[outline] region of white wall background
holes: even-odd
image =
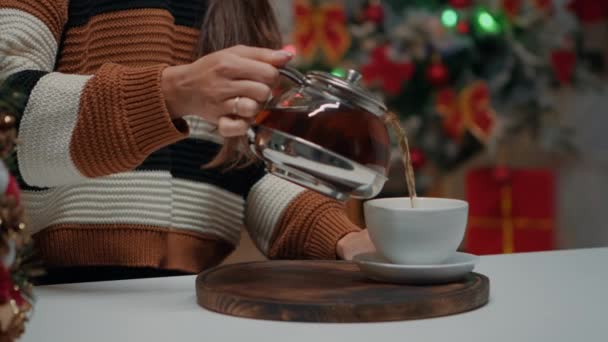
[[[608,246],[608,90],[602,93],[590,94],[579,94],[564,103],[567,121],[576,129],[575,143],[581,152],[580,159],[561,166],[558,171],[559,217],[560,234],[559,238],[560,244],[563,248],[574,248]]]

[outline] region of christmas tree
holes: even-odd
[[[553,1],[549,0],[463,0],[403,1],[397,0],[333,1],[295,0],[292,42],[298,54],[297,62],[302,69],[322,69],[341,76],[349,67],[363,72],[365,84],[385,100],[391,110],[399,115],[410,137],[412,148],[412,159],[418,177],[449,172],[480,153],[495,153],[496,163],[501,163],[499,151],[509,144],[510,139],[524,133],[531,135],[538,146],[557,155],[566,155],[575,152],[569,138],[572,132],[563,123],[556,97],[556,90],[564,87],[591,90],[604,86],[602,79],[607,74],[605,34],[595,32],[608,21],[608,0]],[[419,181],[419,192],[424,193],[427,182]]]
[[[24,210],[21,202],[19,184],[12,174],[15,166],[14,159],[14,148],[17,141],[16,110],[24,101],[23,94],[14,89],[10,89],[5,85],[0,85],[0,92],[0,255],[0,341],[13,341],[19,338],[24,331],[28,315],[32,308],[33,298],[31,278],[41,273],[39,265],[34,255],[32,242],[27,230]]]

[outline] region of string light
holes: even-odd
[[[340,68],[336,68],[331,71],[331,75],[342,78],[346,77],[346,71],[344,69]]]
[[[454,10],[450,8],[448,8],[443,11],[441,15],[441,21],[444,26],[448,28],[453,28],[458,24],[459,18],[458,13]]]
[[[482,9],[476,13],[475,19],[477,26],[482,33],[491,34],[496,34],[500,33],[501,29],[499,22],[487,11]]]

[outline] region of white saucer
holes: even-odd
[[[472,271],[480,257],[471,254],[455,252],[447,261],[441,264],[423,265],[407,265],[390,263],[383,257],[377,253],[366,253],[355,256],[354,260],[364,274],[370,278],[378,281],[385,282],[408,284],[435,284],[453,282],[461,279]]]

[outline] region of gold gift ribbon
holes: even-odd
[[[514,217],[512,214],[512,188],[509,183],[501,188],[501,218],[477,216],[469,218],[469,227],[482,228],[500,226],[502,231],[502,245],[504,254],[509,254],[514,252],[514,229],[527,229],[550,230],[554,227],[554,219],[537,219],[526,217]]]

